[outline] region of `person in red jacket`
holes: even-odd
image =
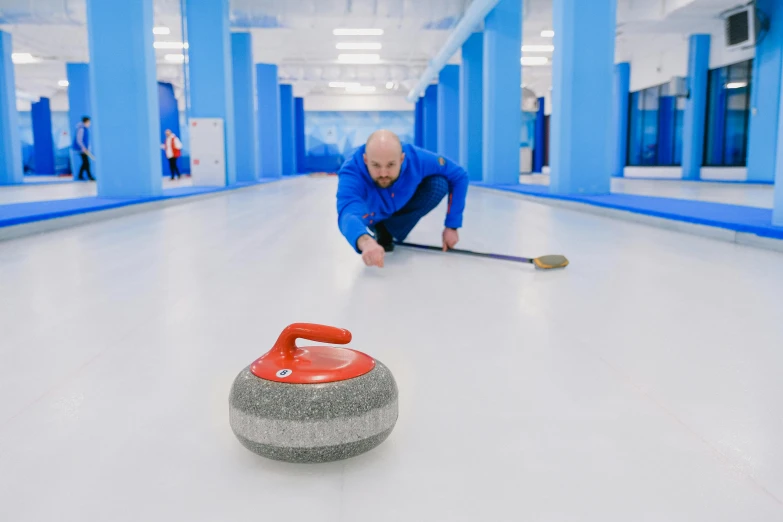
[[[171,180],[175,180],[175,174],[177,179],[179,179],[181,175],[177,163],[177,159],[181,156],[182,144],[178,137],[170,130],[166,129],[165,133],[166,137],[165,143],[161,147],[165,152],[167,159],[168,157],[171,176]]]

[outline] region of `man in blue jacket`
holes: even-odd
[[[339,228],[349,243],[362,257],[366,265],[383,267],[385,253],[393,250],[395,241],[402,242],[421,218],[432,210],[449,194],[449,202],[442,239],[444,251],[454,247],[458,241],[469,181],[466,171],[450,160],[409,144],[402,144],[397,136],[390,131],[382,130],[372,134],[365,145],[359,148],[352,157],[345,162],[338,173],[337,207]]]
[[[89,130],[91,123],[90,117],[84,116],[81,122],[77,125],[72,145],[72,149],[80,154],[82,161],[78,176],[74,178],[79,180],[83,179],[83,174],[86,173],[88,179],[94,182],[95,178],[91,175],[90,164],[90,134]]]

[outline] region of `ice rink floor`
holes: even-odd
[[[671,180],[648,180],[628,178],[612,178],[612,192],[618,194],[628,194],[692,200],[766,208],[772,209],[774,195],[774,189],[772,185],[708,182],[691,182]],[[67,199],[95,196],[98,188],[95,183],[70,182],[52,183],[53,177],[37,176],[27,176],[25,185],[6,187],[0,187],[0,205],[25,202]],[[549,175],[520,175],[520,182],[526,184],[549,185]],[[191,177],[186,177],[172,181],[168,177],[163,177],[163,188],[188,187],[192,186]],[[42,185],[41,181],[49,182]]]
[[[783,521],[783,328],[781,324],[783,258],[781,254],[523,201],[513,195],[475,188],[470,191],[460,247],[527,256],[555,253],[567,254],[572,264],[563,271],[540,272],[512,263],[397,249],[382,270],[365,268],[336,229],[334,203],[336,180],[300,178],[237,191],[187,204],[0,243],[0,521],[213,521],[218,520],[375,521],[656,521]],[[263,460],[239,445],[228,424],[228,394],[234,376],[271,347],[283,326],[304,320],[351,329],[353,346],[378,358],[394,372],[400,392],[400,416],[393,434],[374,451],[347,461],[320,465],[293,465]],[[418,225],[409,240],[437,244],[445,210],[443,205]]]

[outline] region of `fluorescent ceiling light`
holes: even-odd
[[[57,82],[60,87],[68,87],[69,85],[69,81],[67,80],[61,80]]]
[[[28,64],[37,63],[41,60],[28,53],[12,53],[12,62],[15,64]]]
[[[382,47],[381,43],[376,43],[350,42],[342,42],[336,44],[336,48],[340,50],[380,50]]]
[[[345,91],[351,93],[368,93],[375,92],[376,88],[375,86],[363,86],[359,85],[361,86],[346,87]]]
[[[184,54],[166,54],[163,58],[167,61],[178,63],[184,63],[185,58]]]
[[[388,81],[390,82],[386,82],[386,85],[385,85],[387,89],[393,89],[394,87],[394,82]]]
[[[547,65],[548,61],[547,57],[532,56],[532,57],[521,57],[521,65],[526,66]]]
[[[190,46],[187,43],[179,42],[159,41],[161,42],[154,42],[153,46],[157,49],[173,49],[177,50],[182,49],[186,49]]]
[[[378,63],[381,57],[377,54],[338,54],[338,61],[342,63],[367,64]]]
[[[726,85],[726,89],[737,89],[747,87],[748,83],[746,82],[732,82],[727,84]]]
[[[158,26],[153,28],[153,33],[157,35],[169,35],[171,32],[170,28],[169,28],[165,26]]]
[[[553,38],[555,33],[554,32],[553,30],[544,30],[540,32],[541,37],[549,38]]]
[[[384,29],[334,29],[333,34],[337,36],[379,36],[384,34]]]
[[[554,52],[554,45],[523,45],[520,49],[524,52]]]
[[[333,82],[329,82],[329,87],[336,88],[356,87],[360,87],[360,83],[356,82],[345,82],[335,81]]]

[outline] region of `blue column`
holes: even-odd
[[[54,144],[52,128],[52,120],[50,100],[44,97],[37,102],[32,103],[31,113],[33,140],[35,174],[55,175],[55,165]]]
[[[237,178],[233,83],[231,44],[229,21],[229,0],[185,0],[185,16],[188,42],[188,70],[190,86],[190,118],[223,118],[225,135],[226,181],[228,185],[235,183]]]
[[[688,77],[689,93],[683,117],[683,143],[682,178],[688,180],[700,180],[700,173],[704,155],[704,143],[706,119],[707,91],[710,50],[710,35],[704,34],[690,35],[689,44]]]
[[[437,116],[438,120],[437,129],[437,150],[439,154],[456,162],[459,161],[459,140],[460,98],[459,89],[460,69],[459,65],[447,65],[439,72],[439,78],[437,100]]]
[[[295,146],[294,126],[295,116],[294,111],[293,90],[292,85],[284,84],[280,86],[281,135],[282,151],[282,163],[283,175],[292,175],[297,173]]]
[[[459,129],[460,143],[459,147],[460,155],[459,162],[467,171],[471,181],[482,181],[483,123],[483,33],[473,33],[465,42],[462,47],[462,64],[460,70],[460,112]]]
[[[68,88],[69,114],[69,129],[72,138],[76,128],[84,116],[92,116],[93,112],[91,99],[90,84],[89,64],[85,63],[68,63],[66,66],[66,76],[69,83]],[[77,172],[81,165],[81,161],[77,152],[70,150],[70,158],[71,172]],[[97,173],[93,167],[93,175],[96,177]]]
[[[280,108],[280,99],[278,79],[278,67],[273,64],[260,64],[256,65],[258,109],[258,133],[260,160],[260,171],[262,177],[279,178],[282,174],[282,148],[280,130],[281,125]]]
[[[253,62],[252,39],[251,34],[246,32],[237,32],[231,34],[234,110],[234,118],[236,157],[236,181],[247,182],[256,181],[259,176],[258,153],[258,141],[256,137],[254,80],[255,71]]]
[[[414,145],[418,147],[423,147],[423,98],[419,98],[415,104],[414,123]]]
[[[87,25],[90,54],[92,106],[91,148],[95,155],[98,196],[116,198],[156,196],[162,193],[160,153],[160,127],[155,55],[153,45],[153,0],[141,0],[130,2],[107,2],[103,0],[87,0]]]
[[[545,149],[544,145],[545,141],[545,97],[538,97],[538,109],[536,115],[534,134],[533,167],[533,173],[540,173],[543,171],[544,161],[544,153]]]
[[[614,74],[614,83],[613,96],[614,100],[613,123],[613,136],[612,143],[615,148],[612,176],[617,177],[623,177],[625,168],[627,161],[629,110],[630,80],[630,63],[624,62],[615,65]]]
[[[756,45],[751,84],[751,110],[748,129],[749,135],[747,165],[747,181],[773,181],[775,175],[777,134],[778,130],[778,102],[781,91],[781,72],[783,68],[783,6],[779,0],[756,0],[756,7],[770,17],[770,29],[764,38]]]
[[[674,161],[674,123],[676,107],[676,98],[671,96],[661,96],[659,99],[658,122],[658,165],[672,165]]]
[[[484,23],[483,88],[483,114],[482,169],[484,181],[493,184],[515,184],[519,182],[520,169],[519,161],[521,118],[521,67],[520,62],[522,38],[522,0],[501,0],[487,16]]]
[[[21,142],[19,131],[19,120],[16,105],[16,99],[14,66],[12,60],[12,40],[10,34],[0,31],[0,185],[21,183],[24,181],[23,174],[23,166]]]
[[[295,97],[294,100],[295,124],[295,139],[296,163],[298,172],[302,173],[307,172],[306,163],[306,134],[304,100],[302,97]]]
[[[550,162],[551,169],[550,192],[557,194],[609,194],[614,158],[613,127],[612,123],[616,14],[616,0],[553,0],[554,44],[556,52],[553,68]]]
[[[423,148],[433,152],[437,152],[437,89],[437,85],[430,85],[426,88],[423,100]]]

